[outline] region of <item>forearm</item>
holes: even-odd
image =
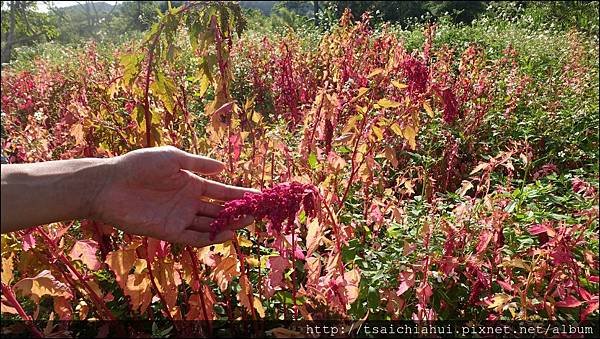
[[[84,159],[53,161],[30,164],[1,165],[1,233],[14,231],[32,226],[54,222],[88,217],[93,202],[104,184],[109,178],[111,163],[110,159]]]

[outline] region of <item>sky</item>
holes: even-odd
[[[76,5],[79,3],[85,3],[85,1],[52,1],[53,5],[60,8],[61,7],[67,7],[71,6]],[[38,1],[37,3],[37,7],[39,11],[43,12],[47,12],[48,11],[48,7],[46,5],[44,1]],[[101,2],[105,2],[112,5],[122,2],[123,1],[90,1],[96,3]]]

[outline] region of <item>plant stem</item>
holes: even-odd
[[[93,300],[94,303],[101,308],[107,317],[111,320],[117,320],[115,316],[111,312],[103,301],[85,280],[81,274],[76,269],[72,264],[63,254],[59,252],[54,242],[44,230],[40,227],[36,227],[36,231],[45,239],[48,244],[48,247],[52,256],[60,261],[75,275],[82,286],[89,294]]]
[[[236,251],[237,256],[240,263],[241,272],[240,272],[243,277],[247,280],[249,289],[247,292],[250,305],[250,309],[253,321],[257,320],[255,311],[254,306],[254,297],[250,280],[248,277],[248,272],[247,268],[245,264],[245,259],[243,253],[242,253],[238,242],[236,237],[234,236],[232,242]]]
[[[32,322],[32,318],[26,313],[16,298],[11,288],[3,283],[1,282],[2,294],[16,311],[23,320],[28,322]],[[44,336],[36,326],[32,323],[31,329],[35,337],[43,338]]]
[[[151,261],[148,254],[148,251],[146,251],[146,257],[147,265],[149,276],[151,283],[159,298],[167,314],[167,317],[172,321],[174,320],[170,312],[169,307],[165,300],[156,283],[155,280],[152,268],[151,267]],[[148,241],[147,237],[144,237],[144,246],[147,250],[148,246]]]
[[[152,127],[152,118],[149,105],[149,95],[150,75],[152,70],[152,66],[154,58],[154,52],[162,31],[163,26],[161,25],[155,37],[148,53],[148,62],[145,79],[144,98],[144,112],[146,132],[146,147],[152,147],[151,129]]]
[[[212,336],[212,328],[211,319],[209,319],[207,309],[205,303],[203,292],[203,285],[201,281],[198,269],[198,264],[196,254],[191,247],[187,246],[186,249],[191,258],[192,264],[192,269],[195,281],[198,285],[198,291],[195,291],[198,293],[204,318],[207,322],[208,326],[208,334]]]

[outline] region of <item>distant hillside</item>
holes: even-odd
[[[66,14],[79,13],[86,13],[88,10],[92,13],[96,12],[99,14],[104,14],[110,12],[113,8],[114,5],[109,3],[103,2],[84,2],[82,1],[80,6],[79,4],[66,7],[58,8],[58,12],[59,11]],[[271,13],[272,8],[278,1],[240,1],[240,6],[243,8],[247,8],[256,9],[260,10],[263,14],[268,15]],[[154,1],[160,3],[165,1]],[[123,3],[115,5],[118,7]],[[89,9],[87,8],[89,5]]]
[[[67,14],[76,13],[74,12],[83,13],[89,12],[93,13],[104,14],[109,12],[113,9],[114,5],[104,2],[81,2],[81,4],[66,7],[58,8],[57,10],[63,13]]]
[[[240,6],[243,8],[247,8],[256,9],[260,10],[263,14],[268,15],[269,15],[271,11],[273,6],[278,2],[276,1],[240,1]]]

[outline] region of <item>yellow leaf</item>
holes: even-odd
[[[382,98],[384,99],[380,99],[377,103],[380,107],[385,108],[396,108],[400,106],[401,104],[397,102],[389,100],[390,99]]]
[[[86,143],[85,137],[85,133],[83,129],[83,125],[81,124],[74,124],[71,129],[70,131],[70,135],[74,137],[76,145],[85,145]]]
[[[48,295],[54,297],[64,297],[68,299],[72,299],[72,295],[66,285],[60,282],[53,276],[49,270],[44,270],[36,276],[32,278],[25,278],[16,283],[13,287],[15,291],[22,295],[31,297],[35,303],[38,303],[43,296]]]
[[[393,85],[397,88],[401,90],[407,88],[408,86],[407,84],[401,83],[395,80],[393,80],[391,81]]]
[[[413,187],[414,189],[414,186],[412,182],[412,180],[406,180],[404,183],[405,189],[406,187],[406,192],[409,194],[413,194],[415,193]]]
[[[9,286],[14,278],[13,271],[14,266],[13,265],[13,261],[14,253],[10,253],[10,254],[7,258],[3,257],[2,256],[1,265],[1,270],[2,268],[1,277],[1,282],[6,285]]]
[[[391,163],[394,168],[396,168],[399,164],[395,151],[390,147],[386,147],[385,150],[385,156]]]
[[[432,118],[434,117],[434,113],[431,107],[428,102],[424,102],[423,105],[423,106],[428,115]]]
[[[225,291],[230,283],[234,277],[239,275],[238,260],[232,256],[228,256],[230,257],[223,258],[220,262],[214,269],[212,273],[213,278],[218,284],[221,291]]]
[[[252,256],[248,256],[245,258],[247,263],[252,267],[259,267],[260,263],[256,257]]]
[[[53,302],[54,310],[58,315],[59,316],[59,320],[71,320],[72,318],[72,308],[70,302],[67,298],[63,297],[56,297]]]
[[[126,284],[126,288],[123,288],[124,294],[130,297],[130,302],[134,310],[139,310],[142,314],[150,304],[154,295],[151,289],[151,282],[147,273],[144,273],[138,274],[134,274],[128,275]]]
[[[252,107],[254,104],[254,97],[247,99],[244,105],[244,111],[249,111]]]
[[[145,259],[141,259],[137,258],[135,263],[134,266],[135,267],[134,272],[136,274],[141,274],[147,267],[147,262]]]
[[[310,256],[319,246],[322,235],[322,228],[317,217],[308,224],[307,228],[306,243],[307,249],[306,256]]]
[[[342,131],[342,133],[346,134],[356,128],[356,124],[358,120],[359,120],[358,115],[355,115],[350,118],[344,127]]]
[[[378,127],[376,126],[372,126],[372,130],[376,137],[377,137],[377,141],[381,141],[383,138],[383,134],[382,130]]]
[[[494,308],[496,312],[502,312],[505,305],[512,300],[513,297],[509,295],[502,293],[500,293],[495,295],[492,299],[492,303],[487,307],[490,308]]]
[[[376,68],[378,69],[374,69],[367,77],[368,78],[370,78],[382,73],[384,70],[381,68]]]
[[[471,171],[470,175],[472,175],[482,170],[482,169],[486,169],[488,168],[488,164],[486,163],[481,163],[472,171]]]
[[[79,315],[79,320],[85,320],[89,311],[89,307],[85,301],[81,299],[76,307],[76,311],[78,311]]]
[[[198,93],[200,97],[203,97],[207,90],[210,84],[210,79],[204,73],[201,78],[200,87],[199,93]]]
[[[237,294],[237,298],[244,307],[250,312],[252,312],[252,308],[254,307],[254,299],[251,306],[250,297],[254,298],[250,292],[251,285],[246,275],[241,275],[239,281],[240,290]]]
[[[237,238],[239,246],[244,247],[252,247],[253,245],[253,243],[251,241],[240,235],[239,234]]]
[[[501,266],[506,267],[515,267],[523,269],[529,271],[531,270],[530,266],[521,259],[520,258],[516,258],[509,261],[506,261],[501,264]]]
[[[361,87],[363,88],[359,88],[358,93],[358,95],[353,99],[355,100],[365,95],[369,90],[369,88]]]
[[[214,253],[219,254],[223,257],[227,257],[231,255],[235,255],[235,249],[231,241],[227,241],[227,242],[210,246],[207,246],[206,249],[209,250],[211,246],[213,249]],[[201,250],[201,256],[203,252]]]
[[[130,248],[128,249],[115,251],[108,253],[105,261],[113,272],[115,272],[116,280],[122,288],[125,288],[126,283],[128,274],[131,269],[134,265],[136,261],[136,255],[135,248]]]
[[[398,136],[403,136],[402,131],[398,123],[393,123],[390,127],[393,132]]]
[[[264,318],[265,316],[265,310],[259,298],[255,296],[254,298],[253,305],[256,310],[261,318]]]
[[[259,123],[262,119],[262,118],[261,114],[255,111],[252,114],[252,121],[255,123]]]
[[[408,141],[410,146],[412,150],[415,150],[416,146],[416,132],[413,127],[409,126],[404,129],[403,134],[404,138]]]

